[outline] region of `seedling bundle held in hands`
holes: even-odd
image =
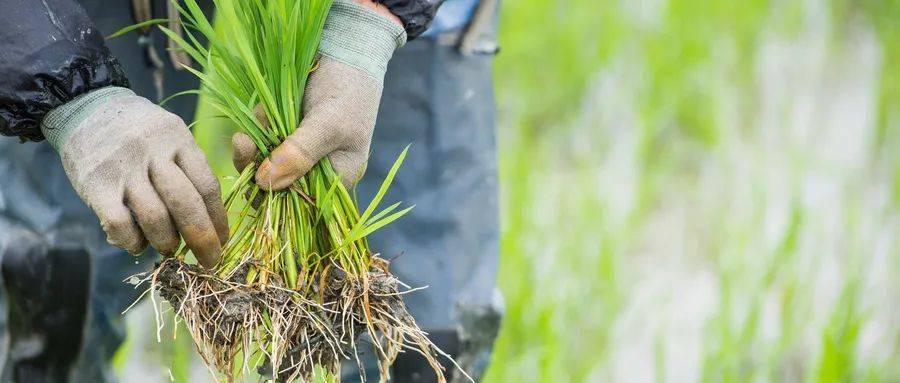
[[[424,355],[443,382],[443,371],[435,356],[443,353],[431,343],[409,315],[401,299],[403,285],[388,271],[388,264],[369,248],[366,236],[408,212],[397,204],[375,211],[405,156],[405,150],[398,158],[370,205],[361,213],[326,157],[286,190],[271,192],[262,191],[253,181],[258,163],[296,129],[302,119],[301,106],[308,75],[315,70],[317,46],[332,0],[215,0],[218,25],[215,29],[194,0],[186,0],[183,5],[173,2],[180,12],[185,37],[162,28],[201,68],[186,68],[202,80],[200,91],[219,113],[232,121],[253,140],[261,156],[243,170],[224,200],[232,220],[231,236],[214,271],[183,262],[187,251],[183,246],[174,257],[162,261],[149,278],[155,290],[171,303],[177,315],[189,329],[205,362],[231,381],[235,375],[259,370],[281,381],[309,380],[317,369],[337,375],[341,361],[356,359],[359,335],[368,334],[379,358],[382,380],[388,377],[388,367],[404,348]]]

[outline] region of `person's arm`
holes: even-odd
[[[378,3],[383,6],[400,20],[407,34],[408,40],[413,40],[421,34],[425,32],[430,25],[438,9],[445,0],[359,0],[361,1]]]
[[[105,46],[103,38],[82,8],[73,0],[0,0],[0,133],[34,141],[46,139],[59,152],[65,171],[75,191],[97,215],[110,243],[134,253],[142,252],[149,243],[162,253],[174,252],[182,238],[204,266],[214,266],[228,235],[227,217],[220,196],[219,184],[186,126],[180,118],[128,89],[128,83],[117,61]]]
[[[404,45],[409,37],[424,32],[442,1],[432,0],[335,0],[325,25],[319,47],[319,66],[310,76],[303,102],[303,119],[299,128],[278,147],[261,163],[256,175],[256,181],[262,188],[278,190],[288,187],[326,155],[349,188],[362,177],[369,154],[369,149],[379,107],[387,65],[395,50]],[[256,149],[248,137],[238,132],[233,138],[235,166],[240,170],[255,157]]]
[[[43,140],[44,136],[40,129],[40,123],[49,111],[79,96],[93,90],[109,86],[129,87],[129,83],[117,60],[112,56],[104,43],[103,37],[77,2],[73,0],[0,0],[0,134],[19,137],[24,140],[37,141]]]

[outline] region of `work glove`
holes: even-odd
[[[140,253],[150,244],[162,254],[172,254],[179,245],[179,234],[203,266],[211,267],[215,265],[228,234],[227,216],[221,199],[218,181],[211,171],[204,156],[183,121],[177,116],[124,88],[108,87],[87,93],[51,111],[42,122],[41,128],[48,141],[59,153],[66,173],[76,192],[98,216],[110,244],[123,248],[134,254]]]
[[[383,81],[387,65],[394,51],[406,43],[406,33],[400,23],[350,0],[335,0],[325,24],[320,43],[318,66],[311,74],[305,90],[303,105],[303,119],[298,129],[279,146],[260,165],[256,174],[256,183],[265,190],[278,190],[286,188],[308,172],[311,167],[327,155],[336,171],[341,175],[342,182],[349,188],[361,178],[365,169],[383,87]],[[233,157],[236,168],[241,171],[256,157],[257,149],[247,135],[238,133],[233,136]]]

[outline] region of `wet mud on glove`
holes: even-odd
[[[209,267],[214,265],[228,236],[227,216],[221,200],[219,183],[183,121],[177,116],[124,88],[108,87],[85,94],[51,111],[42,123],[41,130],[60,155],[66,173],[75,190],[99,218],[110,244],[138,253],[145,249],[148,243],[164,254],[175,252],[181,236],[203,265]]]

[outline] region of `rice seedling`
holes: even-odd
[[[180,14],[183,36],[163,26],[159,28],[198,64],[198,68],[184,67],[200,79],[202,88],[173,95],[203,93],[212,106],[254,140],[260,156],[243,170],[224,199],[232,219],[230,236],[218,265],[210,271],[184,261],[189,252],[183,245],[173,257],[162,261],[145,279],[169,302],[192,335],[204,362],[228,381],[255,370],[278,381],[308,380],[322,371],[336,375],[343,360],[357,359],[358,337],[367,333],[378,355],[382,382],[389,378],[388,368],[399,353],[407,349],[421,354],[434,369],[440,381],[446,381],[437,356],[447,356],[430,341],[406,310],[400,295],[411,290],[389,272],[389,263],[370,249],[366,236],[404,215],[411,207],[401,208],[399,203],[377,210],[407,151],[402,152],[369,206],[362,212],[326,157],[285,191],[265,192],[253,180],[257,165],[299,125],[304,91],[309,74],[315,70],[317,45],[332,0],[215,0],[218,25],[214,28],[195,0],[173,1]]]

